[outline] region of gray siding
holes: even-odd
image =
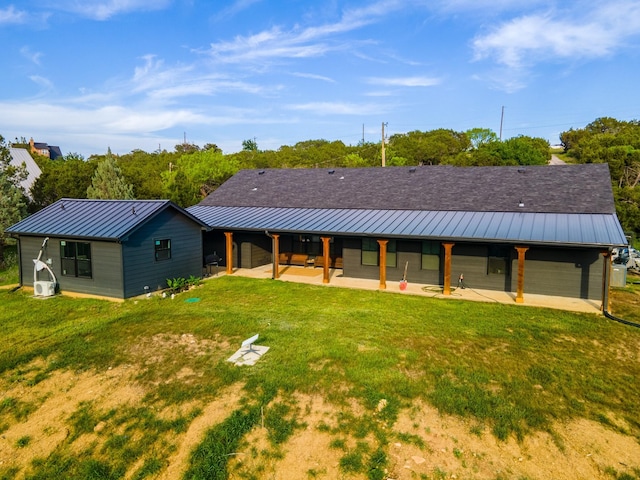
[[[377,266],[361,265],[361,248],[362,244],[360,238],[348,238],[343,240],[343,275],[346,277],[350,277],[370,279],[379,279],[379,267]],[[390,278],[390,269],[387,269],[387,278]]]
[[[457,285],[460,274],[464,275],[464,282],[470,288],[474,288],[504,291],[511,291],[512,275],[517,273],[517,263],[515,269],[501,274],[489,273],[489,246],[480,244],[468,244],[456,243],[453,247],[452,251],[451,274],[451,286]],[[512,259],[516,251],[511,248],[510,256]],[[507,265],[513,263],[508,260]]]
[[[240,257],[238,260],[240,268],[247,268],[249,269],[268,264],[272,262],[272,256],[271,252],[272,246],[272,240],[265,234],[235,234],[234,241],[240,245]]]
[[[80,241],[76,239],[50,238],[42,256],[42,260],[46,261],[51,258],[51,267],[57,278],[60,291],[64,293],[65,291],[82,293],[119,298],[123,298],[122,277],[121,246],[114,242],[108,242],[90,241],[92,261],[92,278],[78,278],[71,276],[62,275],[60,248],[60,240]],[[20,240],[22,285],[33,286],[33,260],[37,257],[44,239],[43,237],[31,237],[21,236]],[[47,273],[43,271],[40,275],[39,279],[47,279]]]
[[[178,212],[168,208],[143,225],[132,234],[130,238],[123,242],[123,256],[125,285],[124,292],[126,297],[138,295],[145,293],[144,287],[148,286],[151,292],[168,287],[166,282],[167,278],[187,278],[192,275],[202,277],[203,268],[202,234],[200,226]],[[155,261],[155,240],[171,239],[171,259]]]
[[[524,289],[526,293],[563,296],[577,298],[601,300],[602,294],[603,268],[603,258],[598,250],[561,249],[545,248],[530,248],[525,255],[525,270]],[[517,260],[515,260],[512,268],[517,273]],[[514,283],[513,290],[517,287]]]
[[[439,270],[426,270],[422,269],[422,242],[398,241],[397,245],[398,249],[397,255],[398,261],[399,276],[397,280],[401,279],[404,273],[405,264],[407,267],[407,282],[435,285],[442,284],[443,259],[444,255],[442,248],[440,255],[441,260]],[[396,280],[395,276],[392,278],[387,275],[388,279],[392,280]]]
[[[525,254],[525,293],[565,296],[575,298],[600,300],[602,293],[602,282],[603,258],[599,251],[594,249],[568,249],[531,247]],[[508,247],[507,271],[503,273],[489,273],[489,245],[456,243],[452,250],[451,277],[451,285],[456,287],[460,274],[464,275],[464,283],[470,288],[515,292],[517,288],[517,274],[518,270],[517,253],[514,247]],[[405,264],[409,261],[407,277],[408,282],[442,285],[444,253],[441,249],[440,271],[421,270],[421,242],[398,241],[397,267],[387,267],[387,280],[392,281],[402,279]],[[361,238],[349,238],[344,240],[344,276],[371,279],[379,279],[379,267],[361,265]]]

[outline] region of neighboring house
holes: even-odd
[[[27,172],[27,178],[20,183],[26,194],[31,199],[31,188],[36,180],[41,175],[42,171],[26,149],[22,148],[16,148],[10,147],[11,165],[18,167],[25,165]]]
[[[59,146],[51,146],[46,143],[38,142],[34,142],[33,138],[31,138],[29,144],[31,153],[35,153],[39,155],[47,157],[53,160],[63,156],[63,155]]]
[[[406,269],[409,282],[442,286],[447,295],[462,277],[467,287],[512,292],[517,302],[523,302],[525,293],[543,294],[601,300],[609,279],[609,261],[611,248],[628,243],[616,215],[607,163],[581,165],[507,167],[463,167],[441,166],[334,169],[273,169],[240,171],[200,203],[186,210],[210,226],[204,242],[205,254],[216,252],[225,259],[227,271],[231,273],[234,267],[252,268],[274,262],[273,277],[279,276],[279,265],[288,263],[323,267],[324,283],[330,283],[329,268],[342,268],[342,276],[380,280],[380,288],[386,288],[386,279],[401,280]]]
[[[17,238],[19,247],[21,285],[32,286],[34,279],[34,262],[44,244],[41,260],[47,263],[57,278],[59,290],[117,298],[126,298],[166,288],[168,278],[202,276],[203,267],[202,248],[202,231],[207,227],[202,222],[168,200],[94,200],[62,199],[9,228],[6,232]]]

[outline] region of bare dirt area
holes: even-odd
[[[489,430],[472,421],[443,415],[430,405],[418,402],[401,411],[393,425],[386,427],[383,447],[386,457],[384,479],[459,479],[611,479],[623,473],[637,476],[640,466],[640,444],[636,439],[594,422],[582,419],[554,425],[554,435],[540,432],[528,436],[521,442],[511,439],[503,442],[496,439]],[[29,381],[44,367],[44,361],[35,362],[21,372],[21,382],[5,376],[0,381],[3,401],[12,399],[25,407],[24,414],[17,417],[4,416],[0,441],[0,467],[5,470],[13,467],[14,479],[29,476],[33,459],[43,459],[62,448],[80,453],[90,445],[99,454],[107,439],[106,431],[117,428],[106,421],[95,423],[89,431],[75,438],[71,437],[70,418],[89,403],[95,411],[113,411],[142,405],[147,391],[134,380],[147,361],[160,361],[144,354],[161,344],[174,354],[196,355],[217,345],[201,343],[196,337],[161,335],[139,344],[135,353],[140,362],[103,371],[83,372],[56,371],[40,382]],[[269,438],[269,430],[261,421],[243,438],[237,450],[231,454],[228,466],[229,478],[310,479],[368,478],[364,473],[351,473],[343,467],[345,456],[361,447],[369,456],[380,444],[379,439],[346,434],[343,425],[346,419],[379,414],[387,407],[383,401],[378,406],[378,412],[366,412],[364,407],[353,401],[337,405],[318,395],[295,395],[288,401],[295,407],[289,413],[297,419],[297,427],[285,441],[276,445]],[[207,430],[221,423],[242,405],[245,392],[239,383],[221,390],[214,401],[201,402],[196,397],[170,411],[157,412],[162,417],[169,418],[195,409],[199,412],[181,432],[169,432],[162,441],[170,445],[162,459],[162,468],[146,477],[166,480],[182,478],[188,467],[192,450],[202,441]],[[132,478],[145,459],[141,457],[123,478]],[[192,372],[181,372],[187,381]]]

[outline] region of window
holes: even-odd
[[[421,269],[426,270],[434,270],[438,271],[440,268],[440,243],[436,241],[423,241],[422,246]]]
[[[161,240],[155,240],[155,261],[161,261],[171,259],[171,239],[163,239]]]
[[[298,237],[294,237],[293,248],[294,253],[304,253],[315,256],[322,254],[322,246],[321,239],[319,235],[299,235]],[[332,244],[334,239],[331,239]],[[333,248],[331,245],[331,249]]]
[[[490,274],[504,275],[508,274],[509,265],[510,251],[508,247],[500,246],[490,246],[488,252],[488,267],[487,273]]]
[[[60,241],[61,257],[62,275],[83,278],[92,278],[91,252],[90,243],[86,242],[82,242]]]
[[[379,257],[378,253],[378,249],[379,245],[375,239],[363,238],[362,242],[361,261],[362,265],[368,265],[377,266]]]
[[[375,266],[379,265],[379,245],[376,239],[364,238],[362,240],[361,261],[362,265],[368,265]],[[386,267],[397,267],[397,261],[396,240],[389,240],[387,244],[387,250]]]

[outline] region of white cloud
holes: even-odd
[[[27,59],[33,63],[39,66],[41,64],[40,60],[43,55],[41,52],[32,52],[28,46],[25,46],[20,49],[20,54]]]
[[[329,83],[336,83],[334,79],[325,76],[307,73],[295,72],[291,75],[301,78],[306,78],[310,79],[323,81]]]
[[[299,111],[303,111],[319,115],[367,115],[381,112],[381,108],[380,105],[374,104],[359,104],[351,103],[329,102],[308,102],[310,103],[286,105],[286,108],[290,110]]]
[[[392,11],[408,7],[412,2],[396,0],[382,0],[362,8],[347,10],[337,22],[303,28],[297,26],[289,30],[285,30],[277,26],[249,36],[237,36],[231,41],[212,43],[206,53],[219,61],[228,63],[261,62],[274,61],[280,59],[305,58],[319,57],[331,51],[352,49],[358,43],[353,40],[338,40],[337,35],[350,32],[381,20]]]
[[[621,48],[627,40],[640,34],[640,3],[633,1],[613,1],[585,12],[578,10],[580,4],[574,6],[577,11],[551,12],[522,16],[504,23],[487,34],[476,37],[472,43],[476,61],[492,57],[498,63],[514,69],[523,68],[535,63],[560,59],[590,59],[604,56],[614,53],[616,49]]]
[[[441,83],[441,79],[433,77],[417,76],[412,76],[410,77],[391,77],[387,78],[381,77],[376,77],[367,79],[367,83],[374,85],[398,87],[429,87],[438,85]]]
[[[103,21],[119,14],[137,11],[151,11],[165,9],[171,2],[171,0],[85,0],[81,1],[73,0],[64,0],[57,3],[57,8],[61,10],[71,12],[94,20]]]
[[[494,15],[505,11],[514,10],[521,10],[534,7],[547,7],[553,4],[554,0],[437,0],[430,3],[430,7],[439,11],[446,13],[473,13],[475,16],[479,11],[484,15]]]
[[[221,73],[210,73],[203,67],[198,68],[194,65],[181,65],[174,67],[165,68],[164,62],[153,55],[143,56],[144,64],[135,68],[133,77],[131,81],[132,87],[131,91],[135,93],[144,93],[150,98],[161,100],[168,100],[180,97],[191,96],[211,96],[221,92],[236,91],[254,94],[261,94],[267,92],[267,87],[242,81]],[[276,87],[271,87],[269,91],[278,89]]]
[[[216,15],[215,19],[218,21],[228,19],[249,8],[254,4],[258,3],[263,0],[236,0],[233,4],[223,9]]]
[[[52,82],[48,79],[44,77],[37,75],[33,75],[29,77],[31,81],[32,81],[38,85],[42,88],[48,91],[53,89],[54,87]]]
[[[13,24],[19,24],[27,22],[27,13],[22,10],[18,10],[12,5],[10,5],[5,8],[0,8],[0,25]]]

